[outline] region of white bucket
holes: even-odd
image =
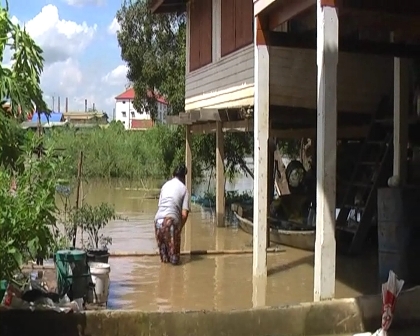
[[[91,276],[92,276],[92,281],[94,285],[94,291],[92,299],[92,303],[102,304],[106,304],[108,300],[110,279],[109,277],[110,269],[110,265],[105,263],[91,262],[89,264]]]

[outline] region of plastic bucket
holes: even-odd
[[[87,259],[88,263],[91,262],[104,263],[108,263],[109,257],[109,253],[107,249],[103,249],[105,250],[88,250],[87,253]]]
[[[92,296],[89,301],[93,303],[100,304],[106,304],[108,300],[109,292],[110,279],[109,275],[111,270],[110,265],[105,263],[92,262],[89,263],[90,271],[92,279],[92,283],[94,284],[94,291],[89,295],[93,295]]]

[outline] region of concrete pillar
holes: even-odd
[[[331,1],[317,0],[317,61],[318,71],[317,104],[317,185],[316,196],[317,200],[316,209],[316,236],[314,282],[314,300],[318,301],[334,298],[335,290],[336,255],[335,226],[336,176],[337,107],[337,79],[338,45],[339,38],[338,31],[338,16],[337,9],[331,6]]]
[[[266,22],[256,15],[254,23],[255,38],[254,41],[254,74],[255,82],[254,105],[254,177],[253,230],[253,277],[267,277],[267,256],[266,252],[267,240],[268,193],[268,151],[269,129],[269,51],[267,35],[265,34]],[[254,290],[258,289],[254,286]]]
[[[394,140],[393,175],[398,185],[404,185],[407,181],[407,155],[408,133],[409,94],[410,89],[409,84],[409,61],[406,59],[394,58],[394,134],[393,132]]]
[[[222,128],[222,122],[217,121],[216,124],[216,219],[217,227],[221,227],[225,226],[225,185],[224,162],[224,136]]]
[[[192,145],[192,137],[191,128],[188,124],[185,128],[186,128],[186,141],[185,164],[188,171],[186,178],[186,186],[191,199],[192,191],[192,149],[191,151]],[[191,216],[190,215],[184,228],[184,251],[191,251],[192,235]]]

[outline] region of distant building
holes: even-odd
[[[65,120],[74,125],[77,124],[77,125],[84,124],[95,125],[99,125],[108,124],[108,119],[107,121],[108,116],[104,113],[95,111],[96,112],[69,112],[63,113]]]
[[[67,121],[65,119],[63,113],[51,112],[48,116],[45,112],[41,112],[38,118],[38,113],[28,115],[28,120],[23,122],[21,125],[22,128],[27,129],[36,129],[38,128],[39,120],[42,127],[45,128],[57,127],[66,125]]]
[[[115,121],[121,121],[124,125],[126,129],[147,129],[153,127],[153,121],[149,111],[137,111],[133,106],[133,102],[135,95],[134,88],[130,88],[119,95],[115,98],[116,102],[115,107]],[[168,111],[168,104],[164,98],[159,96],[157,99],[157,112],[156,121],[162,123],[166,123],[166,118]]]

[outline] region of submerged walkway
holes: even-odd
[[[252,308],[252,255],[231,255],[229,256],[205,256],[183,257],[184,264],[175,267],[170,265],[161,265],[158,257],[140,257],[136,258],[122,257],[110,259],[111,270],[110,308],[138,309],[146,311],[158,311],[214,309],[221,310]],[[266,291],[267,305],[274,306],[285,304],[313,301],[313,253],[291,249],[285,249],[287,251],[268,255],[269,276]],[[349,259],[342,262],[337,271],[337,298],[353,297],[368,293],[376,293],[378,289],[375,268],[367,260]]]

